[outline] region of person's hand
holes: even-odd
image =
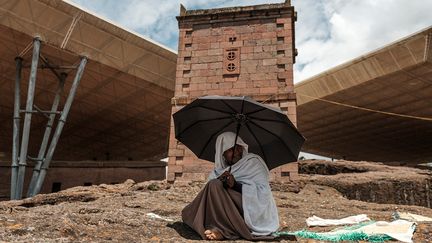
[[[226,185],[230,188],[234,187],[235,183],[236,182],[234,177],[230,172],[226,171],[217,178],[223,182],[225,181]]]

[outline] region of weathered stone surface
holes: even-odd
[[[181,222],[181,211],[184,206],[190,203],[203,186],[203,182],[176,181],[173,185],[163,181],[151,181],[138,183],[129,180],[121,184],[84,187],[77,187],[56,193],[39,195],[32,198],[18,201],[0,202],[0,240],[8,242],[156,242],[196,242],[200,237]],[[310,175],[300,174],[297,182],[272,182],[274,197],[279,210],[281,230],[295,231],[307,228],[305,221],[309,216],[316,215],[323,218],[340,218],[358,214],[367,214],[371,219],[391,221],[393,211],[407,212],[432,217],[432,210],[426,207],[389,204],[378,204],[349,199],[340,192],[341,188],[348,191],[359,186],[360,182],[367,183],[381,182],[392,183],[403,180],[403,176],[413,181],[421,181],[424,176],[431,176],[425,171],[402,167],[398,168],[364,162],[358,163],[345,161],[335,163],[341,171],[368,171],[360,173],[348,173],[332,175]],[[427,242],[431,240],[432,224],[419,224],[414,237],[414,242]],[[314,231],[325,231],[333,229],[331,226],[326,228],[309,228]],[[148,217],[148,213],[158,214],[162,219]],[[305,162],[299,162],[300,167],[305,166]],[[315,161],[316,164],[331,163]],[[314,242],[300,239],[299,242]],[[287,239],[279,242],[289,242]]]
[[[371,163],[363,161],[358,162],[346,161],[336,161],[334,162],[317,160],[315,161],[303,161],[299,162],[299,173],[316,174],[305,178],[306,180],[315,184],[330,186],[336,189],[349,199],[353,199],[371,202],[382,203],[389,203],[409,205],[417,205],[431,208],[432,192],[432,171],[406,167],[384,165],[380,163]]]

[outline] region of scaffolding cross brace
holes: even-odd
[[[35,165],[27,193],[27,197],[31,197],[39,193],[43,184],[48,169],[53,157],[60,136],[76,93],[88,59],[84,55],[81,59],[70,90],[62,111],[58,111],[59,106],[65,83],[67,77],[66,73],[58,73],[48,61],[40,55],[40,51],[41,41],[39,37],[35,37],[33,41],[33,50],[27,95],[26,106],[24,110],[20,110],[20,90],[23,58],[19,56],[15,59],[16,63],[16,69],[14,103],[13,128],[13,136],[11,176],[11,192],[10,196],[11,200],[17,200],[22,198],[27,160],[31,160],[35,161]],[[46,67],[50,68],[51,70],[59,80],[53,103],[50,111],[45,111],[33,104],[35,90],[38,65],[39,59],[42,59]],[[45,132],[41,144],[37,158],[28,157],[28,147],[31,125],[32,113],[40,113],[46,116],[48,120],[45,128]],[[21,118],[20,113],[24,113],[24,121],[21,141],[20,145],[20,122]],[[60,114],[54,134],[49,143],[49,139],[55,122],[56,114]]]

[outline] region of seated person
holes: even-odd
[[[234,144],[236,135],[231,132],[226,132],[218,136],[216,143],[215,168],[210,174],[208,183],[200,192],[193,201],[182,210],[182,221],[192,228],[205,240],[218,240],[227,239],[232,240],[242,238],[248,240],[262,240],[275,238],[270,234],[277,230],[279,226],[279,221],[277,209],[269,184],[269,171],[265,163],[260,156],[252,153],[248,153],[248,145],[239,137],[237,137],[236,147]]]

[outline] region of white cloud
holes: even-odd
[[[319,1],[313,0],[293,0],[299,16],[296,26],[296,36],[300,38],[296,42],[299,53],[295,67],[295,82],[300,81],[324,71],[330,68],[383,46],[398,39],[411,34],[432,25],[432,16],[429,12],[432,8],[432,1],[422,0],[407,1],[403,0],[364,0],[360,1],[346,0]],[[322,38],[323,34],[316,28],[321,28],[327,31],[327,38]]]
[[[91,1],[85,0],[70,0],[73,2],[103,17],[112,21],[121,26],[139,33],[174,50],[177,50],[178,34],[178,25],[175,17],[179,14],[180,2],[188,9],[200,9],[226,7],[248,5],[264,4],[270,2],[265,0],[240,0],[236,1],[230,0],[158,0],[154,1],[150,0],[95,0]],[[272,2],[283,2],[283,0],[276,0]]]
[[[319,0],[292,0],[298,15],[298,20],[296,24],[296,46],[299,52],[294,69],[295,82],[300,81],[343,63],[389,43],[427,27],[432,24],[432,15],[430,11],[432,7],[432,0]],[[201,9],[283,2],[283,0],[270,1],[266,0],[159,0],[155,1],[149,0],[71,0],[127,28],[135,31],[175,50],[177,49],[178,31],[177,22],[175,18],[179,13],[179,6],[181,1],[188,9]]]

